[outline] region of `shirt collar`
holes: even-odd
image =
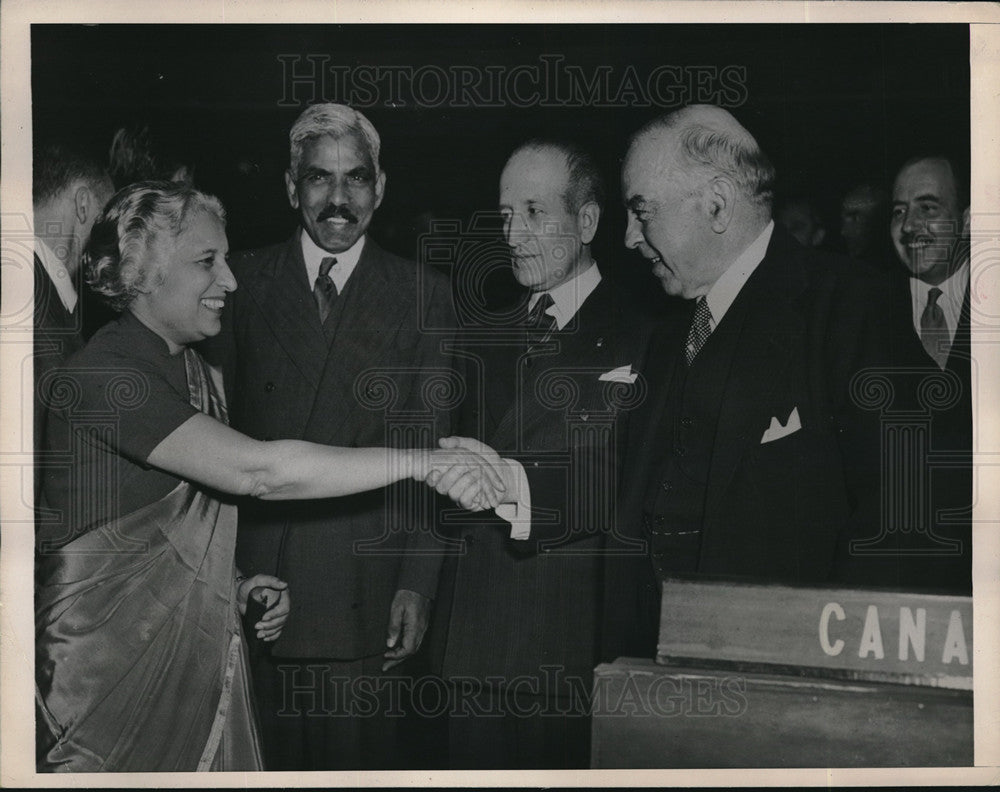
[[[921,317],[928,301],[929,292],[933,288],[938,288],[942,292],[937,301],[944,314],[950,334],[953,338],[958,324],[969,283],[970,273],[970,259],[966,258],[964,262],[945,280],[935,286],[915,277],[910,277],[913,318],[914,327],[919,331]]]
[[[711,325],[713,329],[720,323],[747,281],[765,257],[774,227],[773,221],[769,221],[760,234],[719,278],[707,293],[706,298],[712,319]]]
[[[553,304],[545,312],[556,319],[557,328],[561,330],[568,324],[578,311],[580,307],[599,284],[602,278],[599,268],[595,263],[571,279],[560,284],[547,291],[552,298]],[[529,311],[533,308],[544,292],[534,292],[529,299]]]
[[[367,236],[362,235],[351,248],[340,253],[333,254],[319,247],[304,229],[300,229],[300,234],[302,251],[307,271],[308,281],[311,287],[318,275],[321,262],[324,258],[332,256],[336,259],[336,263],[331,269],[329,275],[336,285],[338,292],[342,292],[350,276],[357,265]]]
[[[68,312],[72,313],[77,303],[78,295],[71,276],[63,263],[41,238],[35,237],[35,251],[43,267],[54,285],[62,303]]]
[[[935,286],[915,277],[911,277],[911,292],[921,306],[926,305],[929,291],[933,288],[941,289],[942,294],[938,301],[940,303],[945,300],[960,307],[964,299],[968,284],[970,270],[968,257],[948,278]]]

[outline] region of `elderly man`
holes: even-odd
[[[616,532],[614,519],[622,422],[641,385],[635,384],[648,336],[635,311],[592,256],[591,247],[601,216],[605,188],[593,158],[573,143],[535,139],[516,148],[500,176],[500,206],[515,279],[526,291],[519,304],[499,313],[511,320],[466,332],[462,347],[469,361],[469,408],[463,411],[462,430],[505,456],[493,458],[505,472],[507,501],[492,520],[468,519],[459,531],[465,552],[446,561],[434,631],[444,633],[443,676],[454,683],[448,743],[451,768],[589,767],[589,694],[598,653],[605,541]],[[438,483],[439,492],[449,492],[455,478],[447,474]],[[466,438],[458,441],[480,451],[484,446]]]
[[[33,158],[33,215],[35,234],[34,270],[35,274],[34,315],[34,435],[36,447],[41,444],[44,428],[47,374],[83,345],[83,320],[77,284],[82,255],[97,216],[113,192],[111,181],[105,168],[97,158],[84,151],[62,143],[44,143],[35,150]],[[36,465],[36,499],[39,480]]]
[[[240,285],[225,312],[227,327],[221,342],[233,426],[257,438],[294,438],[335,445],[430,445],[451,430],[445,404],[434,404],[433,377],[449,378],[450,357],[440,351],[455,327],[449,285],[443,276],[383,251],[366,232],[385,194],[387,177],[379,164],[380,137],[364,115],[341,104],[308,106],[290,130],[291,162],[284,180],[288,198],[302,225],[285,243],[235,256],[231,265]],[[268,572],[288,581],[297,594],[285,633],[255,670],[268,769],[364,769],[406,766],[396,734],[400,711],[383,672],[418,651],[426,628],[442,560],[434,533],[433,497],[397,486],[388,490],[334,501],[262,508],[249,504],[242,510],[236,560],[245,574]]]
[[[904,582],[895,558],[877,560],[851,553],[851,541],[877,537],[880,527],[880,426],[878,410],[869,410],[852,395],[852,378],[867,367],[881,370],[918,355],[907,329],[888,313],[890,286],[878,273],[847,266],[838,257],[797,246],[771,219],[773,168],[753,137],[726,111],[714,106],[691,106],[648,123],[634,135],[623,165],[622,186],[628,212],[626,244],[643,255],[667,293],[689,300],[689,309],[651,342],[647,371],[651,393],[633,422],[626,465],[623,525],[648,542],[656,576],[743,576],[784,582],[860,582],[894,586]],[[655,645],[655,607],[631,638],[630,650],[649,656]],[[640,602],[655,603],[655,582],[647,571]],[[621,617],[621,600],[610,600],[609,622]],[[644,571],[633,567],[630,577],[636,581]]]
[[[971,591],[972,415],[972,363],[970,341],[970,261],[968,185],[967,171],[960,175],[953,161],[942,156],[918,156],[907,161],[899,170],[893,188],[890,231],[895,251],[908,276],[906,295],[914,330],[930,358],[957,383],[955,402],[933,416],[932,450],[956,453],[961,464],[953,460],[933,471],[931,478],[933,490],[931,523],[935,531],[961,541],[963,550],[937,562],[940,568],[930,573],[943,586]]]

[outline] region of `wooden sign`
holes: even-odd
[[[850,589],[794,587],[695,581],[664,581],[657,663],[669,665],[690,665],[751,670],[972,690],[972,600],[968,597]]]
[[[921,686],[825,679],[791,674],[780,675],[713,669],[666,667],[644,659],[619,658],[615,663],[600,665],[595,671],[591,766],[597,768],[788,768],[819,767],[929,767],[970,766],[973,762],[973,709],[971,692]]]

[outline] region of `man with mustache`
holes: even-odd
[[[935,530],[963,542],[962,553],[951,555],[947,564],[940,560],[934,574],[941,584],[971,592],[972,412],[972,365],[970,341],[970,212],[967,192],[968,170],[959,170],[956,161],[938,154],[913,157],[900,168],[894,183],[889,227],[895,251],[907,274],[905,293],[914,329],[928,355],[943,372],[953,375],[957,393],[952,405],[935,413],[931,441],[933,450],[957,453],[963,462],[934,470],[932,477],[932,519]],[[952,510],[951,516],[942,515],[941,509]]]
[[[445,277],[382,250],[366,233],[386,190],[386,175],[379,166],[380,135],[364,115],[342,104],[308,106],[290,130],[291,158],[285,181],[289,203],[299,214],[301,226],[287,242],[234,257],[232,267],[240,287],[229,298],[223,342],[232,425],[256,438],[293,438],[342,446],[397,445],[432,446],[451,430],[445,404],[434,404],[435,378],[449,378],[451,359],[441,351],[455,324],[449,285]],[[245,575],[266,572],[282,576],[297,592],[285,634],[254,667],[268,770],[371,769],[405,766],[395,735],[400,713],[383,673],[418,651],[426,628],[441,561],[433,531],[433,493],[423,496],[403,486],[336,501],[242,508],[236,560]]]

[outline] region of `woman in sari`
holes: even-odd
[[[37,762],[39,772],[263,770],[247,674],[246,649],[239,622],[251,597],[264,605],[265,613],[252,627],[265,642],[277,638],[290,610],[284,582],[264,574],[243,580],[235,566],[236,506],[225,494],[273,499],[329,498],[379,488],[406,478],[436,481],[444,471],[466,468],[453,492],[463,508],[493,508],[503,484],[487,463],[473,452],[329,447],[298,441],[258,442],[227,427],[224,396],[215,374],[190,345],[220,332],[226,295],[237,287],[228,265],[223,207],[217,200],[178,183],[142,182],[124,188],[112,199],[94,227],[85,260],[87,282],[122,312],[119,319],[102,328],[53,380],[47,441],[50,460],[43,483],[44,516],[37,528],[36,604]]]

